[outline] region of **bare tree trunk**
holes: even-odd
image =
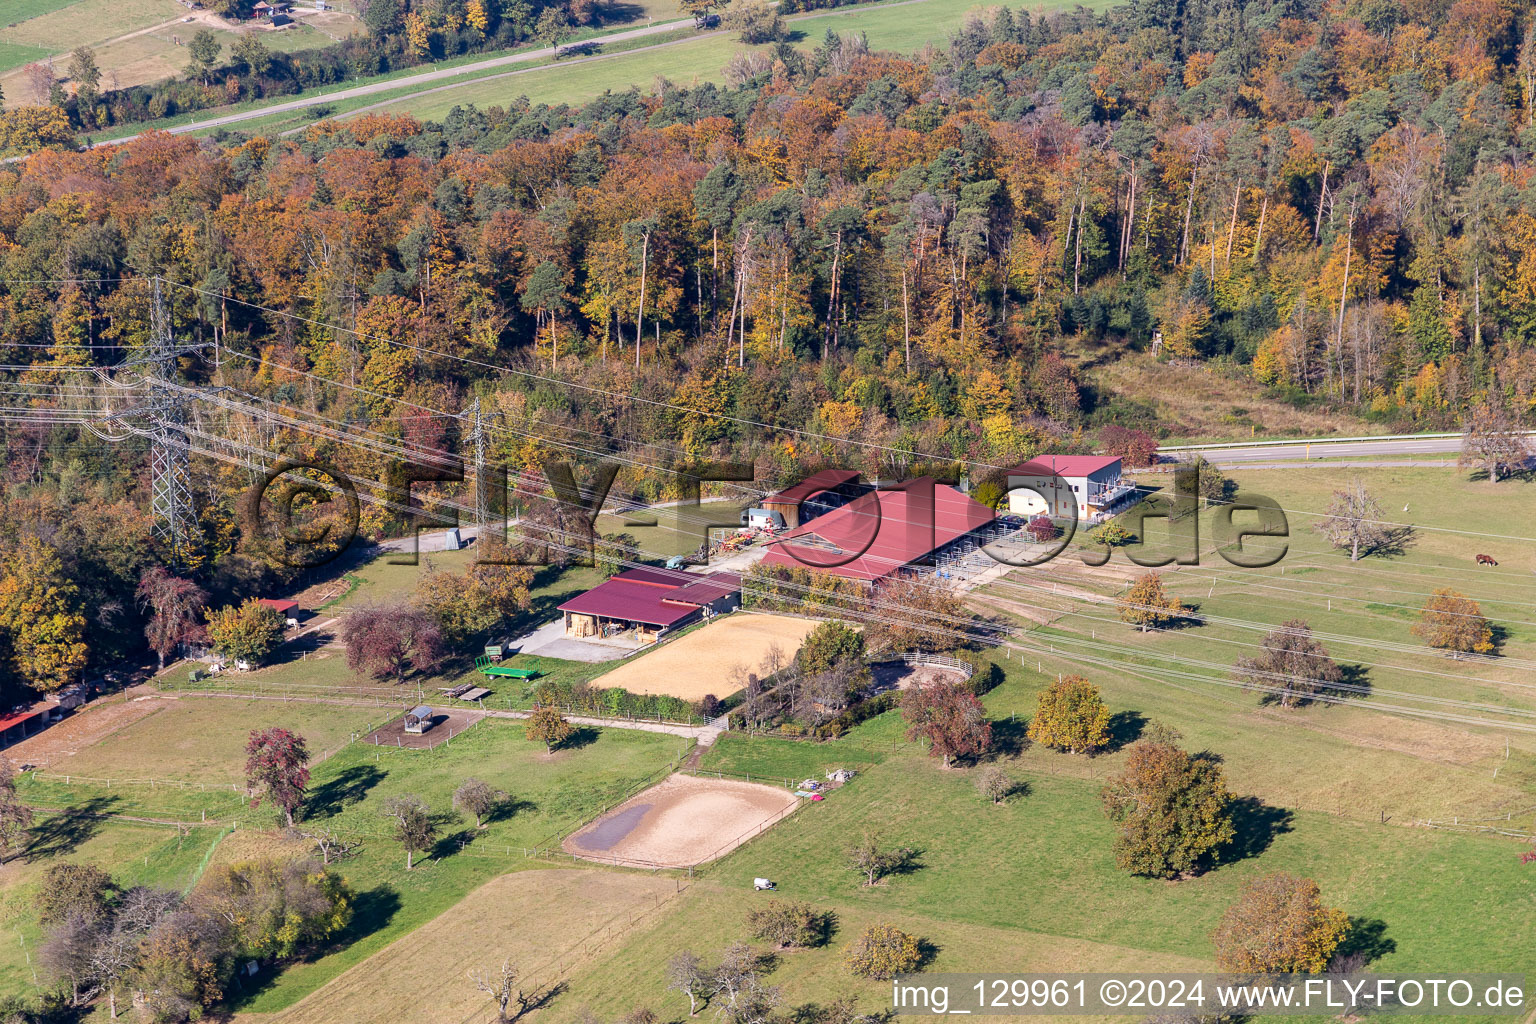
[[[731,345],[731,333],[736,332],[736,311],[742,303],[742,270],[737,266],[736,273],[736,295],[731,296],[731,321],[725,332],[725,344]],[[737,367],[746,367],[746,316],[742,314],[742,323],[736,339],[737,344],[736,361]]]
[[[1086,195],[1081,193],[1077,218],[1077,228],[1075,246],[1074,281],[1074,295],[1078,295],[1081,263],[1081,252]]]
[[[1189,232],[1192,214],[1193,197],[1195,193],[1199,164],[1199,157],[1197,156],[1192,170],[1190,186],[1188,191],[1178,263],[1183,264],[1188,258]]]
[[[1315,220],[1314,233],[1314,241],[1320,241],[1320,230],[1323,207],[1328,193],[1328,177],[1331,167],[1331,162],[1326,162],[1322,180]]]
[[[1474,263],[1474,343],[1476,347],[1481,348],[1481,310],[1480,266]]]
[[[727,352],[735,332],[736,312],[740,294],[740,269],[735,267],[733,275],[733,299],[728,318],[728,331],[726,340]]]
[[[642,276],[637,314],[635,365],[638,370],[640,363],[641,343],[643,336],[643,311],[645,298],[648,263],[648,249],[649,231],[642,235]]]
[[[1214,297],[1215,279],[1215,247],[1216,243],[1214,234],[1215,228],[1214,218],[1212,218],[1209,228],[1210,264],[1209,276]]]
[[[1134,233],[1134,213],[1136,205],[1137,177],[1135,166],[1133,162],[1131,172],[1129,200],[1127,206],[1126,222],[1122,236],[1122,242],[1119,260],[1119,269],[1123,272],[1133,243]]]
[[[781,326],[779,342],[780,352],[784,349],[787,343],[787,315],[788,295],[790,288],[791,256],[790,247],[786,243],[785,250],[783,285],[781,296]]]
[[[1230,265],[1235,229],[1235,225],[1239,208],[1242,184],[1241,179],[1238,179],[1235,189],[1231,219],[1229,223],[1229,231],[1226,248],[1225,263]]]
[[[908,289],[907,272],[903,260],[902,271],[902,280],[904,331],[905,369],[910,371],[910,309]]]
[[[1344,315],[1347,296],[1347,291],[1352,254],[1352,234],[1356,203],[1352,199],[1347,229],[1346,244],[1346,260],[1344,269],[1339,308],[1337,333],[1339,352],[1343,351],[1343,339]],[[1344,390],[1341,383],[1340,391]]]
[[[822,355],[823,359],[831,345],[839,286],[840,260],[841,252],[842,232],[840,228],[836,234],[833,265],[829,290],[829,298],[828,317],[824,337]]]
[[[1252,256],[1253,262],[1257,265],[1262,245],[1262,233],[1264,228],[1267,212],[1267,193],[1265,193],[1261,207],[1261,214],[1257,228],[1256,236]]]

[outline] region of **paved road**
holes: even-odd
[[[1460,436],[1446,437],[1375,439],[1355,441],[1320,441],[1313,443],[1266,444],[1262,443],[1240,447],[1215,447],[1165,452],[1166,456],[1189,457],[1197,452],[1215,465],[1235,465],[1257,463],[1287,463],[1310,460],[1459,453],[1462,443]]]
[[[487,70],[556,56],[554,47],[543,47],[465,64],[357,86],[323,94],[305,96],[249,110],[209,117],[166,129],[171,134],[188,133],[303,109],[474,74]],[[692,26],[694,21],[690,18],[661,23],[600,36],[583,42],[600,45],[665,33]],[[94,142],[91,147],[116,145],[132,141],[141,136],[135,135]],[[562,67],[603,58],[599,56],[564,61]],[[701,37],[712,33],[699,33]]]
[[[1339,469],[1432,468],[1452,468],[1458,465],[1456,458],[1446,458],[1437,460],[1409,459],[1324,460],[1315,457],[1310,460],[1292,459],[1288,461],[1260,462],[1242,460],[1229,462],[1214,458],[1208,460],[1215,466],[1256,470],[1275,469]],[[1162,468],[1174,469],[1171,463]],[[1136,470],[1141,474],[1147,470]]]

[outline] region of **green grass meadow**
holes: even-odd
[[[85,0],[8,0],[0,17],[4,28],[13,28],[27,21],[85,2]]]
[[[440,119],[456,105],[505,106],[521,95],[536,103],[581,105],[608,92],[621,92],[635,86],[648,91],[659,76],[681,87],[723,82],[723,68],[736,52],[761,48],[744,45],[731,34],[723,32],[672,45],[646,48],[608,58],[582,62],[554,63],[497,79],[467,83],[461,87],[402,99],[383,109],[391,112],[408,113],[423,119]],[[819,44],[826,30],[847,34],[865,33],[873,49],[909,52],[928,44],[942,44],[950,33],[959,28],[968,14],[986,9],[974,0],[900,0],[894,3],[809,13],[788,19],[797,47],[808,50]]]
[[[10,42],[0,39],[0,73],[2,73],[51,56],[51,51],[37,46]]]

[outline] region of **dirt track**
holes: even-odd
[[[116,696],[95,701],[52,726],[7,748],[4,754],[16,765],[31,764],[46,768],[57,762],[91,746],[117,731],[167,707],[166,701],[176,698],[155,699],[146,691],[134,690],[128,698]]]
[[[646,790],[564,840],[565,851],[594,861],[645,867],[689,867],[722,856],[795,807],[800,799],[784,789],[740,781],[677,774]]]

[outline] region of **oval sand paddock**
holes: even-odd
[[[645,867],[690,867],[722,856],[792,810],[800,799],[784,789],[740,781],[676,773],[615,808],[566,838],[562,848],[578,857],[606,863]]]

